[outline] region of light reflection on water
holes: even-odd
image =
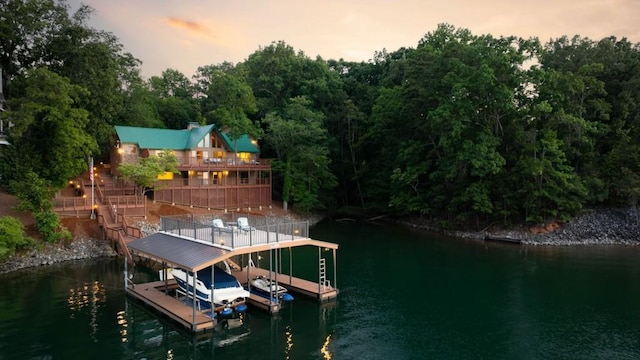
[[[276,316],[250,309],[241,322],[221,324],[213,332],[191,335],[142,306],[125,297],[122,282],[123,264],[113,259],[70,263],[0,275],[0,358],[185,359],[235,358],[242,359],[329,359],[518,358],[625,359],[640,358],[640,308],[637,304],[640,297],[640,247],[568,247],[564,248],[528,247],[433,237],[423,233],[385,226],[328,223],[313,228],[313,238],[340,243],[337,255],[339,296],[337,300],[322,304],[299,297]],[[293,264],[300,273],[317,271],[317,267],[303,268],[317,258],[317,250],[295,255]],[[155,272],[138,269],[137,277],[156,276]]]

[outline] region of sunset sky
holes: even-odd
[[[487,34],[508,36],[537,37],[544,42],[563,35],[572,36],[576,34],[596,40],[608,36],[625,37],[635,43],[640,42],[640,0],[453,0],[445,1],[423,0],[328,0],[320,1],[284,0],[82,0],[97,11],[89,24],[98,29],[109,31],[119,38],[126,50],[142,61],[142,74],[146,77],[158,75],[167,68],[177,69],[190,77],[199,66],[228,61],[234,63],[242,62],[260,47],[281,40],[310,57],[320,56],[325,59],[343,59],[353,61],[366,61],[372,58],[375,52],[384,49],[394,51],[402,47],[414,47],[426,33],[434,31],[439,23],[447,23],[459,28],[466,28],[476,35]],[[69,0],[72,12],[78,8],[81,0]]]

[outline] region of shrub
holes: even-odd
[[[23,224],[16,218],[9,216],[0,217],[0,260],[3,260],[14,254],[16,249],[27,245],[30,243],[29,239],[25,237]]]
[[[35,213],[36,227],[45,240],[50,243],[55,243],[61,240],[70,240],[72,236],[68,230],[62,226],[58,217],[53,211],[43,211]]]

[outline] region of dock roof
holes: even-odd
[[[159,232],[146,237],[134,240],[127,245],[132,252],[161,261],[164,261],[175,266],[192,271],[197,271],[224,259],[231,255],[231,251],[209,245],[170,234]]]
[[[133,254],[159,262],[166,262],[170,266],[179,267],[191,271],[197,271],[211,266],[221,261],[231,258],[232,256],[262,251],[266,251],[276,248],[286,248],[302,246],[312,246],[329,249],[338,249],[337,244],[306,238],[290,241],[263,243],[231,249],[216,245],[212,243],[185,237],[162,231],[143,238],[133,240],[126,245]]]

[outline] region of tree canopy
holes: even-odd
[[[123,48],[114,35],[87,26],[93,9],[83,5],[72,15],[64,0],[0,0],[0,58],[7,98],[7,111],[0,116],[16,125],[9,132],[12,147],[1,149],[3,182],[14,180],[31,170],[57,188],[84,169],[87,154],[106,158],[114,124],[181,129],[191,122],[215,124],[228,131],[232,139],[246,133],[258,139],[262,157],[273,158],[273,196],[300,210],[352,208],[391,214],[429,216],[444,226],[472,225],[478,227],[488,223],[537,222],[550,218],[568,218],[587,206],[636,204],[640,191],[640,45],[612,37],[594,40],[579,36],[555,38],[544,44],[537,39],[473,34],[470,30],[443,23],[419,39],[415,47],[376,51],[368,61],[355,62],[333,59],[311,58],[281,40],[260,47],[241,63],[202,64],[191,79],[173,68],[147,80],[139,75],[140,62]],[[137,177],[142,190],[149,185],[149,175],[167,168],[150,162]]]

